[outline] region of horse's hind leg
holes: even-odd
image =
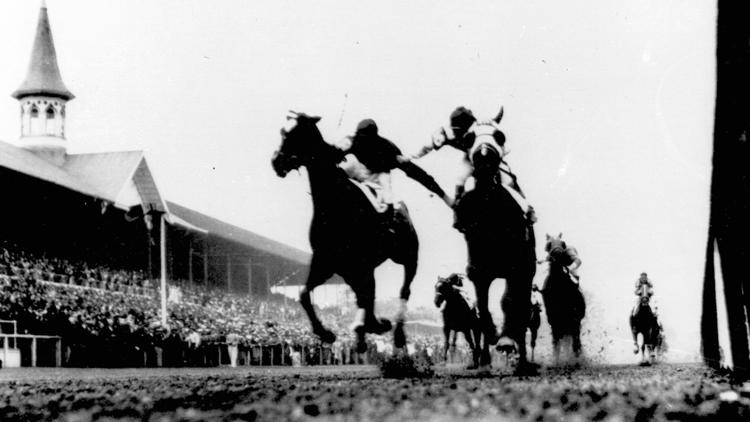
[[[578,359],[581,355],[582,347],[580,335],[580,322],[578,325],[574,326],[572,334],[572,346],[575,358]]]
[[[410,286],[415,277],[417,269],[417,259],[415,255],[412,260],[410,257],[404,265],[404,279],[400,294],[400,304],[399,309],[395,318],[396,324],[394,332],[394,346],[397,348],[403,348],[406,344],[406,337],[404,329],[408,300],[410,296]]]
[[[501,306],[505,317],[504,320],[503,335],[512,339],[517,345],[517,351],[519,357],[517,371],[522,372],[526,370],[528,365],[526,350],[525,334],[531,315],[531,288],[533,279],[526,276],[514,276],[506,279],[506,290],[501,302]]]
[[[445,342],[444,340],[443,360],[446,365],[449,363],[448,360],[448,355],[450,343],[450,332],[451,332],[450,328],[444,326],[443,330],[444,336]]]
[[[310,294],[317,287],[323,284],[332,276],[332,272],[322,263],[320,259],[313,256],[307,280],[305,285],[300,293],[300,302],[308,317],[312,326],[313,333],[319,337],[322,342],[327,343],[333,343],[336,338],[335,334],[324,326],[318,317],[313,307]]]

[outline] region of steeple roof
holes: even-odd
[[[57,62],[55,49],[48,17],[46,4],[42,2],[39,14],[38,23],[29,66],[25,80],[12,96],[17,99],[32,95],[47,95],[59,97],[66,100],[74,99],[74,95],[68,90],[62,80]]]

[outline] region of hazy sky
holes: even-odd
[[[715,75],[715,3],[708,1],[456,1],[374,2],[48,0],[49,13],[63,79],[77,98],[68,104],[66,132],[71,152],[144,149],[160,187],[169,199],[303,249],[309,249],[307,237],[311,208],[305,174],[276,178],[269,163],[286,110],[290,108],[324,116],[319,126],[330,139],[352,130],[362,117],[376,119],[383,134],[407,151],[415,151],[459,104],[473,109],[477,115],[489,117],[505,106],[504,128],[512,153],[508,158],[539,218],[536,228],[540,244],[545,232],[561,232],[581,252],[583,282],[593,311],[589,318],[627,331],[626,314],[634,302],[633,283],[642,270],[652,275],[666,327],[680,347],[696,350],[707,220]],[[422,245],[420,266],[413,303],[429,305],[436,275],[465,269],[465,248],[462,237],[451,228],[452,212],[420,186],[401,178],[396,188],[411,209]],[[26,72],[38,13],[38,3],[26,0],[0,1],[0,94],[0,140],[11,141],[19,136],[18,104],[9,94],[19,86]],[[442,150],[418,162],[448,188],[457,169],[459,154]],[[379,272],[379,296],[396,296],[401,273],[388,265]],[[343,110],[343,127],[336,127]]]

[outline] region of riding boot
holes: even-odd
[[[457,206],[462,198],[465,192],[463,185],[457,185],[455,194],[454,199],[454,220],[453,227],[458,230],[463,231],[460,225],[458,213],[456,211]]]

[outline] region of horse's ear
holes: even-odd
[[[546,240],[550,240],[551,238],[551,237],[547,232],[546,234]]]
[[[559,238],[562,239],[563,234],[561,231],[559,234]]]
[[[321,119],[321,117],[319,116],[310,116],[310,119],[312,123],[317,124]]]
[[[504,108],[501,106],[500,110],[496,117],[492,120],[497,124],[499,124],[503,117],[504,113]]]

